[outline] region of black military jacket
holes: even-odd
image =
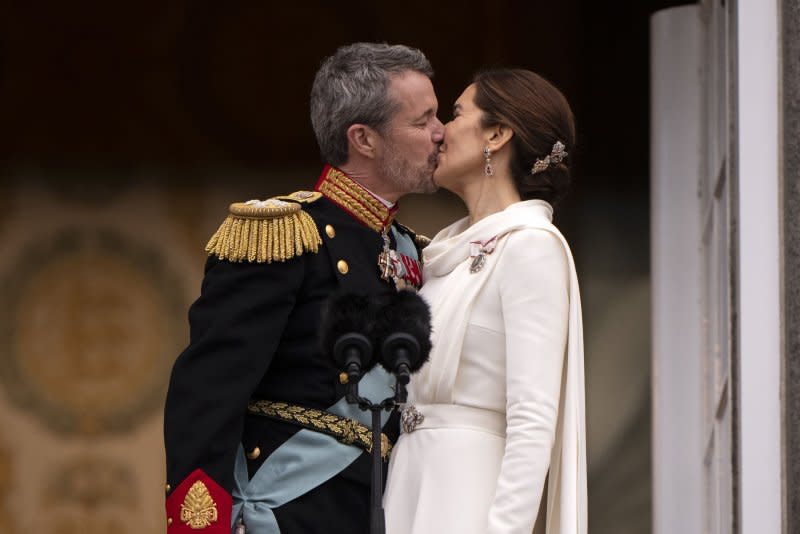
[[[234,462],[241,442],[247,454],[250,477],[274,450],[301,429],[295,425],[247,414],[247,404],[254,399],[265,399],[325,410],[345,395],[336,364],[322,353],[318,336],[322,310],[331,294],[342,289],[366,294],[394,291],[393,282],[381,279],[377,261],[384,244],[377,225],[391,221],[394,213],[336,169],[327,166],[317,187],[325,196],[302,204],[302,209],[312,217],[322,242],[317,252],[305,252],[281,262],[230,261],[213,256],[208,259],[200,296],[189,311],[190,343],[174,364],[165,409],[165,441],[167,465],[167,518],[169,533],[190,532],[188,524],[180,518],[190,488],[200,480],[214,502],[217,519],[206,526],[205,533],[230,532],[230,496],[233,486]],[[370,468],[369,454],[364,453],[337,476],[273,511],[283,534],[320,532],[350,534],[368,531]],[[397,437],[397,419],[395,414],[383,428],[392,443]],[[406,227],[396,226],[402,233],[414,237]],[[326,177],[336,180],[335,188]]]

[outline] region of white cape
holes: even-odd
[[[555,440],[551,456],[548,480],[547,511],[547,534],[587,534],[587,478],[586,473],[584,372],[582,323],[579,287],[574,263],[569,246],[561,233],[552,223],[552,207],[542,200],[531,200],[514,204],[502,212],[492,215],[490,223],[485,219],[469,227],[467,218],[458,221],[439,232],[424,252],[425,270],[441,275],[469,258],[469,241],[485,234],[482,222],[491,224],[492,233],[500,237],[515,230],[530,228],[545,230],[556,236],[563,245],[569,265],[569,309],[567,346]],[[485,268],[469,278],[455,293],[457,298],[443,299],[433,305],[433,329],[436,348],[434,357],[414,379],[414,388],[424,392],[424,397],[442,403],[452,403],[454,382],[457,372],[464,334],[473,302],[491,273],[493,264],[489,261]],[[436,332],[446,332],[446,336],[437,337]]]

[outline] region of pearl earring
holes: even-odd
[[[486,176],[493,176],[493,169],[491,163],[491,153],[490,149],[487,145],[483,150],[484,157],[486,162],[484,171]]]

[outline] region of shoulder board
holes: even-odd
[[[206,245],[205,251],[223,260],[242,262],[270,263],[274,261],[285,261],[306,252],[317,252],[322,242],[316,225],[312,217],[301,208],[300,201],[289,202],[277,197],[263,201],[255,200],[230,204],[228,216]]]
[[[416,232],[409,227],[395,220],[394,223],[401,230],[405,233],[408,234],[413,238],[416,234]]]
[[[275,199],[283,201],[289,201],[298,203],[303,204],[309,204],[314,202],[323,196],[320,192],[312,191],[302,191],[297,191],[288,195],[275,197]]]
[[[419,249],[422,249],[429,245],[431,241],[431,239],[426,236],[420,234],[416,234],[414,238],[415,243]]]

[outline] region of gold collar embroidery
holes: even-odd
[[[342,208],[359,221],[375,231],[380,232],[391,224],[397,211],[397,205],[389,208],[365,188],[350,178],[340,170],[327,164],[323,170],[315,189]]]

